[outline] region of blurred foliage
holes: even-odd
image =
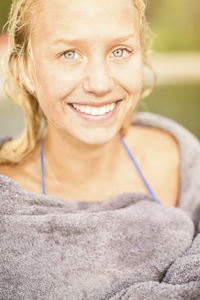
[[[154,47],[155,51],[161,52],[188,51],[200,51],[200,0],[154,0],[150,0],[147,11],[147,17],[151,25],[152,30],[156,37],[154,41]]]
[[[151,25],[152,30],[155,34],[154,47],[155,51],[165,52],[180,51],[200,51],[200,0],[148,0],[147,15],[149,21]],[[2,30],[3,26],[6,22],[11,0],[0,0],[0,31]]]
[[[140,101],[137,108],[137,111],[144,111],[151,112],[162,115],[169,118],[174,120],[181,124],[187,128],[192,132],[200,139],[200,121],[199,123],[200,108],[199,103],[200,105],[200,85],[196,84],[178,84],[174,85],[163,85],[157,86],[151,95],[147,98]]]
[[[0,3],[0,31],[4,30],[3,29],[3,25],[4,26],[7,20],[8,13],[10,8],[11,0],[1,0]]]

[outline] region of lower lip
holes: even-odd
[[[111,111],[106,113],[103,115],[97,115],[99,116],[91,115],[87,114],[83,112],[81,112],[75,109],[71,104],[67,104],[69,108],[81,118],[88,121],[95,121],[99,122],[108,120],[112,118],[117,112],[119,109],[120,103],[121,105],[122,100],[118,101],[117,100],[114,110]]]

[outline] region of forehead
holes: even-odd
[[[103,37],[108,38],[116,37],[118,35],[129,34],[133,33],[137,36],[139,36],[139,19],[138,12],[135,7],[132,0],[40,0],[40,4],[37,11],[34,28],[37,37],[41,35],[51,37],[59,36],[62,34],[66,34],[70,38],[79,38],[80,34],[84,38],[92,37],[95,35],[99,38]]]

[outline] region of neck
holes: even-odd
[[[55,132],[56,129],[49,128],[46,138],[44,149],[44,163],[48,165],[57,181],[61,183],[66,182],[71,185],[80,187],[89,185],[109,180],[119,166],[120,156],[122,152],[122,149],[119,132],[114,136],[112,140],[105,144],[97,145],[90,145],[82,143],[61,132]],[[45,176],[48,179],[48,168]]]

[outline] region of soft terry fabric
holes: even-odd
[[[200,164],[200,148],[199,143],[193,136],[180,126],[167,119],[147,113],[137,114],[134,122],[143,126],[150,126],[170,132],[177,140],[180,146],[181,155],[179,207],[175,208],[157,204],[149,195],[132,193],[125,193],[116,197],[102,202],[66,201],[55,197],[38,195],[24,190],[14,181],[0,174],[0,299],[4,300],[11,299],[77,300],[88,299],[134,300],[145,299],[154,300],[175,299],[196,300],[200,299],[200,188],[199,180]]]

